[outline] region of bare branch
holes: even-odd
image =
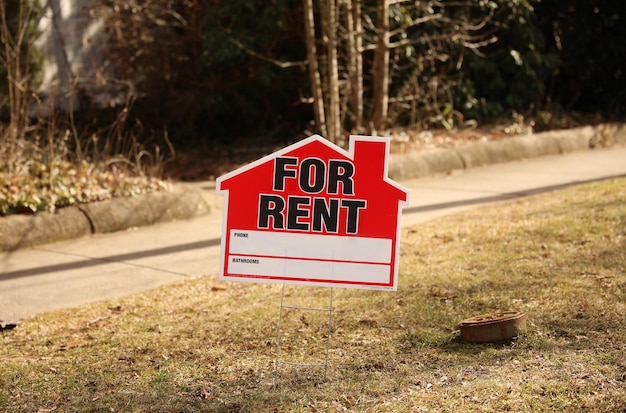
[[[401,33],[406,32],[407,29],[413,27],[423,24],[429,21],[440,19],[442,18],[442,13],[438,13],[431,15],[420,18],[412,21],[411,23],[389,32],[390,38]]]
[[[293,62],[286,62],[275,59],[268,56],[263,55],[248,48],[239,41],[231,37],[228,37],[228,41],[235,45],[246,53],[252,56],[262,60],[273,64],[281,68],[304,67],[308,64],[308,60],[297,61]]]
[[[497,36],[493,36],[489,38],[479,42],[475,42],[465,41],[463,43],[464,47],[468,48],[473,50],[481,48],[490,44],[496,43],[498,39]]]

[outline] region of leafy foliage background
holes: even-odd
[[[0,152],[1,214],[52,209],[74,203],[165,188],[152,178],[163,177],[164,165],[177,151],[180,159],[210,155],[212,160],[237,156],[249,147],[272,149],[315,131],[305,47],[302,3],[298,0],[149,0],[138,2],[95,0],[88,14],[103,21],[106,32],[105,53],[114,78],[106,80],[125,98],[106,108],[85,100],[78,111],[70,114],[53,111],[48,118],[37,118],[22,110],[24,136],[12,136],[9,113],[19,113],[9,106],[7,65],[11,64],[4,37],[0,49]],[[400,99],[390,101],[389,121],[394,129],[454,128],[509,120],[532,119],[534,130],[569,126],[578,123],[620,119],[625,115],[626,86],[623,59],[626,54],[626,2],[607,0],[487,0],[474,2],[430,0],[408,4],[396,2],[389,13],[394,24],[401,26],[406,20],[440,12],[442,17],[394,34],[392,41],[408,39],[412,44],[392,50],[390,95],[413,94],[417,103],[408,104]],[[43,60],[33,45],[41,9],[37,0],[2,0],[9,33],[18,36],[17,9],[28,4],[34,11],[26,23],[19,68],[29,86],[25,92],[33,104],[46,98],[36,93]],[[498,39],[470,52],[461,43],[462,34],[456,23],[478,21],[489,14],[489,22],[474,32],[479,36],[494,36]],[[364,43],[375,43],[376,1],[362,1],[365,18]],[[373,51],[364,51],[364,78],[371,78]]]
[[[133,133],[154,136],[166,127],[174,144],[192,146],[209,141],[226,143],[252,137],[288,139],[307,128],[312,117],[312,107],[304,101],[311,94],[304,65],[280,67],[275,62],[302,62],[306,59],[301,2],[293,0],[212,0],[208,2],[152,0],[139,3],[116,0],[99,0],[91,14],[104,20],[108,35],[107,56],[115,68],[118,82],[132,98],[132,114],[142,126]],[[442,125],[429,110],[428,99],[438,98],[440,107],[462,114],[461,119],[488,122],[510,115],[513,111],[534,115],[543,110],[600,113],[608,117],[623,116],[626,90],[621,60],[626,51],[625,3],[608,0],[496,0],[478,2],[476,7],[458,6],[459,2],[419,2],[423,11],[436,6],[452,18],[470,18],[496,10],[488,28],[499,38],[497,42],[459,58],[460,49],[453,36],[437,45],[439,51],[451,57],[445,63],[426,58],[433,45],[416,43],[411,47],[396,51],[395,90],[409,77],[417,77],[424,96],[423,112],[417,118],[420,127],[438,127]],[[434,22],[406,32],[405,36],[417,38],[442,31],[442,22]],[[410,126],[417,121],[400,108],[394,120],[400,126]],[[440,96],[428,89],[433,78],[449,86],[449,93]],[[101,118],[103,123],[112,121],[104,109],[104,116],[90,112],[84,115],[88,119]],[[394,20],[405,18],[400,5],[391,13]],[[372,16],[374,2],[364,1],[364,11]],[[19,0],[7,0],[8,13]],[[365,75],[371,69],[366,52]]]

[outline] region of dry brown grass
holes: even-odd
[[[545,412],[624,412],[626,399],[626,179],[581,186],[485,208],[406,229],[402,235],[400,286],[396,293],[335,289],[329,367],[325,369],[280,367],[274,376],[280,286],[242,283],[219,283],[213,275],[122,299],[38,316],[0,335],[0,411],[48,412],[52,411],[281,412],[353,411],[358,412],[482,411]],[[478,345],[461,342],[457,328],[459,321],[474,315],[501,310],[526,311],[530,328],[518,340],[508,343]],[[323,358],[327,327],[324,314],[295,311],[285,317],[283,357],[301,361]],[[288,303],[322,306],[327,304],[328,290],[293,287],[286,290]]]

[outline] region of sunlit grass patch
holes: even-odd
[[[37,316],[0,335],[0,411],[181,411],[197,412],[320,411],[395,412],[438,411],[621,411],[626,403],[626,179],[616,179],[522,199],[445,218],[403,230],[399,287],[398,292],[334,289],[328,368],[280,366],[275,375],[281,285],[220,282],[212,275],[117,300]],[[325,314],[294,310],[284,318],[282,355],[304,362],[325,357],[328,321]],[[464,318],[507,309],[528,313],[528,329],[511,343],[471,344],[462,341],[457,326]],[[286,288],[285,303],[294,306],[321,307],[328,304],[329,289]]]

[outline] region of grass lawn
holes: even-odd
[[[129,297],[41,315],[22,322],[16,329],[0,333],[0,411],[33,412],[414,412],[502,412],[623,412],[626,407],[626,178],[580,186],[500,204],[404,229],[402,233],[400,278],[398,292],[333,289],[332,335],[327,368],[280,366],[275,372],[277,325],[282,286],[244,283],[220,283],[215,274]],[[280,358],[303,362],[324,362],[328,330],[326,313],[291,309],[283,317]],[[459,339],[458,322],[475,315],[506,310],[526,311],[529,329],[511,344],[468,344]],[[330,290],[288,286],[285,293],[286,304],[326,306]]]

